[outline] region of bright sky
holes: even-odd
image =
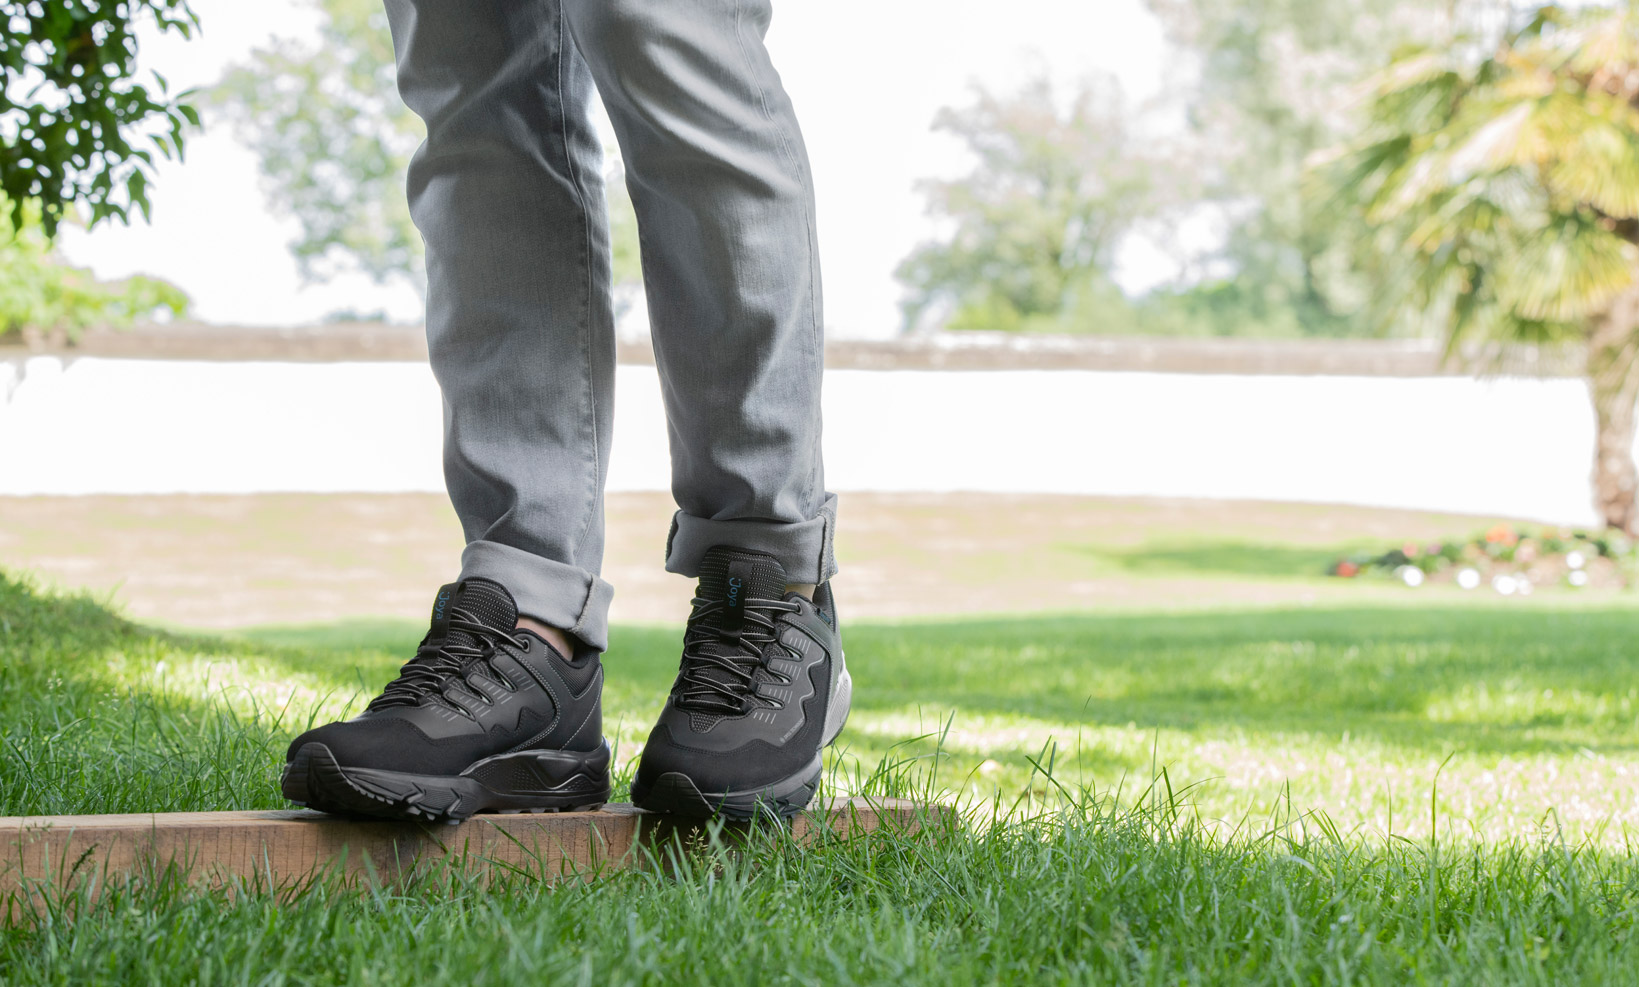
[[[967,102],[973,82],[1006,91],[1043,71],[1066,83],[1091,72],[1116,75],[1133,103],[1152,97],[1174,65],[1157,23],[1138,0],[1016,0],[1002,7],[975,0],[777,0],[769,47],[798,110],[816,175],[827,326],[833,337],[885,337],[897,331],[900,290],[891,273],[903,256],[933,232],[914,184],[921,178],[959,173],[965,164],[954,141],[929,130],[939,107]],[[189,142],[186,163],[163,166],[153,192],[154,224],[69,231],[62,237],[65,254],[106,278],[144,272],[171,279],[191,294],[198,319],[228,325],[289,325],[315,322],[331,311],[386,311],[397,321],[419,321],[419,302],[409,287],[382,287],[358,277],[303,288],[285,245],[295,236],[295,222],[270,214],[262,197],[254,157],[220,124]],[[150,39],[143,48],[145,66],[165,74],[175,88],[207,84],[275,33],[298,38],[312,37],[317,19],[303,0],[192,0],[205,28],[196,40]],[[1130,288],[1141,288],[1171,273],[1163,255],[1135,246],[1124,253],[1119,278]]]

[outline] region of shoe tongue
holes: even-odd
[[[470,632],[450,628],[451,617],[458,611],[466,618],[506,632],[511,632],[517,624],[517,608],[511,594],[499,584],[481,577],[473,577],[441,587],[435,599],[432,610],[430,635],[437,640],[449,636],[452,642],[470,645],[478,643]]]
[[[786,581],[783,569],[776,559],[763,553],[718,546],[708,550],[700,563],[697,596],[704,601],[722,603],[723,607],[702,622],[713,632],[693,645],[700,653],[745,660],[748,656],[740,636],[749,626],[745,619],[747,601],[754,599],[782,599]],[[744,680],[725,669],[704,665],[689,674],[734,690],[744,688]],[[706,715],[696,711],[695,717]]]
[[[736,637],[744,621],[745,606],[748,599],[778,600],[783,598],[786,579],[783,568],[775,558],[767,554],[718,546],[708,550],[700,563],[698,595],[702,599],[725,604],[717,626]]]

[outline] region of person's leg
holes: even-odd
[[[444,397],[444,464],[448,491],[469,542],[462,556],[462,576],[490,578],[510,589],[523,616],[567,631],[598,650],[606,649],[610,587],[599,576],[603,546],[603,490],[611,438],[614,362],[609,264],[599,138],[591,122],[592,78],[570,39],[557,0],[388,0],[402,98],[427,123],[428,139],[411,162],[408,185],[411,213],[427,244],[429,357]]]
[[[733,545],[774,555],[793,584],[822,583],[837,571],[831,546],[836,502],[824,489],[820,404],[823,340],[813,192],[807,155],[792,107],[762,42],[771,17],[768,0],[566,0],[565,7],[576,42],[590,63],[622,148],[640,232],[644,277],[670,435],[674,496],[679,507],[667,543],[667,570],[695,577],[706,551],[716,545]]]
[[[768,0],[564,0],[576,42],[589,61],[621,144],[638,221],[649,308],[670,431],[676,513],[667,545],[667,569],[700,578],[676,682],[642,753],[632,790],[634,802],[644,809],[698,815],[792,814],[807,805],[820,781],[823,747],[834,739],[846,720],[851,692],[830,591],[835,499],[824,490],[820,443],[820,392],[823,354],[813,196],[807,159],[794,114],[762,42],[771,15]]]
[[[602,490],[610,431],[613,349],[598,143],[589,121],[590,76],[570,43],[557,0],[388,0],[402,95],[427,124],[429,136],[410,166],[411,212],[428,245],[428,340],[445,407],[445,463],[449,492],[468,536],[460,579],[437,592],[426,637],[397,676],[358,716],[305,731],[290,744],[280,789],[291,801],[331,812],[455,822],[477,811],[541,811],[595,807],[609,797],[611,750],[602,738],[600,698],[609,588],[597,577],[602,547]],[[580,639],[574,647],[552,628],[566,629]],[[531,633],[531,618],[550,626]]]

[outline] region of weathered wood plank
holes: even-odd
[[[595,812],[475,816],[456,826],[339,818],[307,810],[135,814],[121,815],[0,817],[0,896],[16,901],[15,891],[30,893],[44,886],[64,887],[78,880],[104,881],[174,866],[194,881],[217,885],[237,879],[282,889],[325,873],[353,881],[397,882],[432,864],[450,863],[485,876],[501,871],[521,871],[550,880],[639,865],[653,855],[634,851],[671,838],[692,839],[706,832],[705,824],[644,813],[626,804],[611,804]],[[824,826],[841,835],[888,828],[912,833],[942,809],[903,800],[837,799],[792,821],[792,835],[809,842]]]

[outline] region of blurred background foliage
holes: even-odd
[[[1597,427],[1595,502],[1610,526],[1634,531],[1639,478],[1632,460],[1639,381],[1639,16],[1633,8],[1539,8],[1495,46],[1475,51],[1465,44],[1410,45],[1369,80],[1362,137],[1315,159],[1308,184],[1363,221],[1357,249],[1386,259],[1377,265],[1387,309],[1401,326],[1423,326],[1446,339],[1448,350],[1469,337],[1518,343],[1576,342],[1584,347]]]
[[[1386,209],[1315,177],[1314,162],[1403,113],[1403,127],[1438,126],[1412,95],[1371,81],[1408,51],[1439,54],[1450,77],[1489,78],[1508,65],[1527,25],[1556,50],[1583,47],[1585,60],[1605,57],[1629,21],[1622,8],[1580,4],[1576,18],[1615,17],[1602,49],[1570,28],[1571,13],[1504,0],[1345,0],[1324,4],[1285,0],[1145,0],[1179,54],[1161,98],[1134,105],[1108,78],[1091,75],[1068,87],[1039,79],[1008,93],[977,88],[931,122],[962,149],[966,171],[922,184],[920,191],[943,234],[918,246],[898,267],[906,327],[1203,337],[1457,336],[1458,325],[1424,309],[1429,296],[1408,272],[1417,253],[1386,231]],[[404,205],[403,174],[423,134],[422,125],[396,96],[391,41],[378,0],[315,0],[323,24],[317,42],[278,41],[227,72],[207,98],[257,154],[270,204],[300,223],[291,248],[305,277],[316,282],[348,271],[424,285],[422,246]],[[636,222],[614,152],[608,180],[617,283],[629,291],[640,282]],[[1121,251],[1139,240],[1176,261],[1175,277],[1136,288],[1121,279]],[[185,31],[193,15],[175,0],[146,0],[120,9],[127,23],[152,14]],[[1529,192],[1505,203],[1517,231],[1535,229]],[[51,0],[40,23],[84,17],[79,0]],[[1579,338],[1568,332],[1537,319],[1536,339]],[[1494,306],[1476,305],[1460,326],[1468,333]],[[1630,141],[1635,129],[1612,119],[1609,140]],[[1529,181],[1533,162],[1519,162],[1510,181]],[[1536,71],[1560,79],[1561,63],[1538,62]],[[1486,335],[1523,339],[1520,323]],[[1606,250],[1607,280],[1625,262]],[[1540,140],[1579,140],[1538,127]],[[143,158],[128,157],[140,191]],[[15,130],[5,135],[8,149],[23,147]],[[42,201],[48,232],[54,206]],[[108,35],[117,48],[128,33]]]
[[[37,337],[46,341],[71,342],[84,330],[94,326],[121,326],[158,316],[179,316],[187,312],[188,298],[178,287],[164,280],[142,276],[115,281],[98,281],[88,270],[68,264],[54,250],[36,204],[28,202],[20,212],[21,225],[8,237],[0,236],[0,344],[22,337]],[[4,197],[0,195],[0,208],[7,215],[18,215]]]
[[[27,203],[36,208],[32,220],[53,236],[60,221],[83,206],[91,225],[113,218],[128,223],[132,213],[149,214],[147,187],[157,153],[166,158],[182,156],[185,130],[201,122],[186,93],[171,97],[166,79],[157,73],[139,74],[137,31],[150,24],[157,30],[192,38],[200,23],[185,0],[36,0],[28,3],[0,2],[0,191],[9,201],[7,216],[14,232],[24,224]]]
[[[935,125],[963,137],[975,166],[958,180],[925,185],[930,212],[949,221],[949,238],[924,244],[901,268],[908,328],[935,322],[946,327],[1182,337],[1348,337],[1419,334],[1426,327],[1385,317],[1380,305],[1390,281],[1362,210],[1339,209],[1332,191],[1305,180],[1311,158],[1356,133],[1372,110],[1361,82],[1407,44],[1420,43],[1470,52],[1488,34],[1493,44],[1510,17],[1503,3],[1459,0],[1440,6],[1396,0],[1352,0],[1323,4],[1273,0],[1148,0],[1172,42],[1191,57],[1179,62],[1166,97],[1155,105],[1124,107],[1111,85],[1088,86],[1065,101],[1041,83],[1012,94],[978,93],[973,105],[943,113]],[[1139,293],[1116,289],[1116,246],[1135,233],[1176,256],[1178,276]],[[1075,201],[1049,224],[1016,215],[1008,222],[987,222],[972,208],[1007,188],[1019,200],[1035,185],[1045,201]],[[1005,259],[1033,272],[1029,293],[963,283],[985,269],[975,258]],[[1197,248],[1183,229],[1190,220],[1219,231]],[[1085,248],[1086,231],[1096,231],[1102,240],[1091,254]],[[1041,138],[1064,135],[1048,149]]]
[[[1467,340],[1522,344],[1577,344],[1584,350],[1596,421],[1594,502],[1609,527],[1639,531],[1639,473],[1633,460],[1639,383],[1639,16],[1633,3],[1519,8],[1510,3],[1452,0],[1443,6],[1376,0],[1308,4],[1277,0],[1150,0],[1176,43],[1198,55],[1195,77],[1181,79],[1182,133],[1161,141],[1108,85],[1086,85],[1063,101],[1044,83],[1002,96],[980,90],[970,106],[941,113],[934,125],[962,139],[973,167],[959,178],[924,185],[930,213],[945,221],[946,237],[923,244],[900,268],[908,328],[931,321],[946,328],[1191,336],[1312,337],[1407,335],[1443,339],[1449,357]],[[1116,252],[1124,237],[1205,215],[1225,231],[1215,246],[1184,259],[1177,279],[1133,297],[1115,287]]]
[[[916,328],[931,315],[948,328],[1055,332],[1107,310],[1121,295],[1110,276],[1116,249],[1135,226],[1174,200],[1184,175],[1168,176],[1175,160],[1143,139],[1112,80],[1089,80],[1072,93],[1062,113],[1052,85],[1039,80],[1016,94],[998,95],[979,88],[971,105],[941,111],[933,127],[959,139],[975,164],[962,178],[922,183],[930,211],[947,222],[949,237],[922,245],[899,266],[898,277],[910,289],[905,305],[906,324]]]
[[[411,220],[404,192],[404,173],[425,132],[422,123],[400,100],[395,89],[395,63],[385,12],[379,0],[319,0],[323,15],[317,45],[285,40],[255,51],[248,62],[231,69],[209,95],[210,106],[223,112],[240,139],[258,155],[264,191],[272,208],[297,220],[301,232],[290,246],[304,280],[315,283],[353,269],[380,281],[403,277],[420,289],[425,283],[422,241]]]
[[[1132,106],[1112,80],[1092,76],[1067,89],[1039,79],[1012,93],[974,89],[968,102],[943,109],[932,125],[961,143],[972,166],[964,176],[922,184],[929,211],[945,221],[946,237],[919,246],[900,266],[906,327],[1173,336],[1334,337],[1416,333],[1420,327],[1387,320],[1376,307],[1386,280],[1359,211],[1342,210],[1303,181],[1308,157],[1356,133],[1368,111],[1358,84],[1407,43],[1459,45],[1488,31],[1495,40],[1512,16],[1500,0],[1454,0],[1436,8],[1411,0],[1346,0],[1322,6],[1288,0],[1147,0],[1183,56],[1164,99]],[[421,248],[403,203],[402,176],[422,127],[395,96],[390,38],[377,0],[316,0],[324,17],[321,45],[280,42],[228,73],[210,97],[258,154],[270,203],[298,218],[302,233],[291,246],[307,277],[317,280],[351,268],[381,280],[402,276],[422,285]],[[1136,235],[1176,258],[1178,277],[1140,292],[1124,290],[1116,274],[1119,249]],[[608,184],[618,286],[639,284],[636,223],[614,156]],[[1218,229],[1210,244],[1190,248],[1180,230],[1191,221]]]
[[[394,54],[386,16],[380,0],[317,0],[323,17],[318,45],[283,40],[253,53],[249,61],[231,69],[210,93],[209,102],[230,121],[240,139],[256,152],[270,206],[297,219],[301,231],[290,247],[304,279],[322,282],[345,271],[359,271],[380,282],[402,277],[424,292],[425,274],[422,241],[411,220],[404,190],[406,168],[425,134],[424,124],[403,104],[396,91]],[[640,283],[635,213],[626,194],[618,156],[612,154],[607,181],[617,287]]]
[[[171,95],[165,78],[157,73],[139,74],[137,32],[146,26],[192,38],[199,22],[185,0],[125,0],[116,4],[78,0],[0,4],[0,250],[0,344],[20,335],[72,342],[87,326],[118,326],[158,315],[180,315],[187,307],[186,295],[169,282],[140,276],[112,282],[98,281],[86,270],[67,264],[51,247],[62,222],[129,222],[133,214],[149,215],[149,179],[158,157],[182,157],[186,131],[200,123],[189,92]]]

